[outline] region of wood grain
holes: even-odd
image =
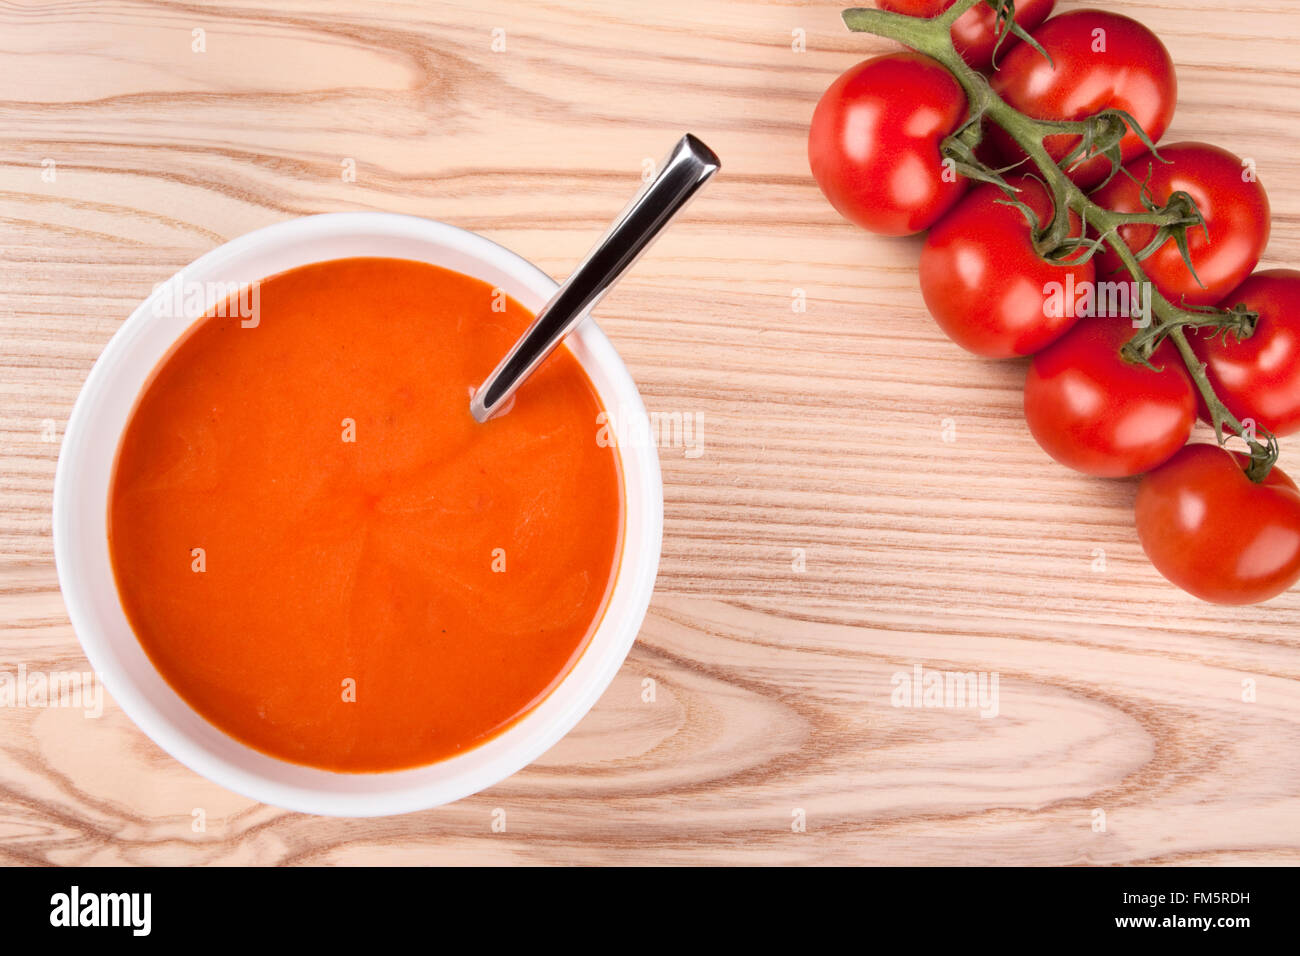
[[[365,822],[313,818],[255,804],[202,780],[159,750],[110,701],[97,721],[68,709],[0,708],[0,858],[11,863],[1275,863],[1300,863],[1300,590],[1255,609],[1210,608],[1166,585],[1143,559],[1130,521],[1134,483],[1086,480],[1052,464],[1025,433],[1019,408],[1023,365],[979,361],[946,342],[926,314],[916,286],[917,241],[871,238],[838,219],[807,175],[804,132],[816,98],[839,71],[886,44],[846,33],[836,3],[681,0],[654,3],[176,2],[0,2],[0,669],[84,670],[87,665],[65,615],[53,568],[49,507],[59,436],[92,360],[151,285],[223,240],[295,215],[353,209],[406,211],[476,230],[563,276],[638,184],[642,166],[689,128],[722,154],[725,172],[599,311],[652,410],[700,415],[704,454],[663,448],[667,534],[650,618],[622,672],[591,714],[540,762],[488,792],[435,811]],[[1119,5],[1162,35],[1180,68],[1180,109],[1168,139],[1208,138],[1256,160],[1276,215],[1266,267],[1300,263],[1300,14],[1278,0],[1146,0]],[[914,667],[999,674],[1000,712],[891,707],[892,676]],[[507,811],[507,832],[491,832],[494,809]],[[505,29],[506,51],[492,52],[493,29]]]

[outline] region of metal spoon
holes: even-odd
[[[629,270],[674,216],[683,209],[699,189],[720,167],[720,159],[701,141],[689,133],[677,143],[656,177],[637,195],[587,257],[536,316],[533,323],[473,395],[469,406],[475,420],[484,423],[507,402],[519,386],[587,315],[613,285]]]

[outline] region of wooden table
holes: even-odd
[[[435,218],[486,234],[562,277],[682,130],[695,131],[724,157],[725,171],[598,312],[653,411],[698,416],[703,454],[665,446],[666,542],[657,593],[639,640],[614,684],[579,727],[535,765],[483,794],[431,812],[366,822],[314,818],[256,804],[199,778],[156,747],[110,701],[97,721],[69,708],[0,708],[0,857],[14,863],[1239,863],[1300,862],[1300,589],[1262,607],[1233,611],[1204,605],[1165,584],[1141,555],[1130,518],[1135,482],[1087,480],[1051,463],[1022,428],[1022,364],[978,360],[947,342],[926,314],[916,285],[917,240],[880,240],[846,225],[825,202],[808,174],[804,135],[814,102],[837,73],[887,44],[845,32],[835,3],[680,0],[650,4],[563,2],[177,4],[129,2],[0,4],[0,457],[0,669],[84,670],[57,586],[51,548],[51,488],[62,429],[87,371],[113,332],[156,282],[224,240],[288,217],[335,210],[393,210]],[[1266,267],[1300,263],[1300,15],[1274,0],[1142,0],[1117,4],[1161,35],[1180,67],[1180,110],[1167,140],[1211,139],[1255,160],[1276,214]],[[892,707],[896,674],[923,669],[998,674],[997,717],[968,709]]]

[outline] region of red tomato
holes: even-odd
[[[1251,481],[1244,473],[1245,457],[1208,444],[1191,444],[1142,480],[1135,501],[1136,526],[1144,550],[1156,569],[1171,582],[1202,600],[1223,604],[1241,605],[1265,601],[1289,589],[1300,577],[1300,490],[1277,466],[1261,485]]]
[[[1025,384],[1024,406],[1027,425],[1040,446],[1055,460],[1081,472],[1102,477],[1126,477],[1146,472],[1169,459],[1187,442],[1196,419],[1196,398],[1193,384],[1173,344],[1164,341],[1151,361],[1160,372],[1125,361],[1118,349],[1135,334],[1130,319],[1085,318],[1055,343],[1033,358]]]
[[[929,232],[920,258],[920,285],[927,307],[946,334],[956,343],[977,354],[998,358],[1031,354],[1061,336],[1078,319],[1074,304],[1095,278],[1093,261],[1056,265],[1041,259],[1034,250],[1030,225],[1020,210],[1000,202],[1005,194],[993,184],[980,184]],[[1036,179],[1009,179],[1009,184],[1020,188],[1020,198],[1044,223],[1051,217],[1053,206],[1048,193]],[[1050,294],[1052,282],[1076,291],[1067,303],[1064,288],[1054,300]],[[1080,228],[1079,218],[1071,213],[1071,224],[1076,233]]]
[[[982,3],[958,18],[951,30],[954,45],[968,64],[978,70],[987,70],[991,67],[999,35],[995,15],[992,8]],[[880,9],[917,17],[935,17],[951,7],[956,0],[876,0]],[[1015,20],[1025,31],[1032,31],[1051,14],[1056,0],[1016,0]],[[999,60],[1020,40],[1009,32],[998,50]]]
[[[1254,335],[1240,342],[1230,333],[1209,338],[1208,332],[1189,335],[1190,342],[1203,363],[1217,396],[1240,421],[1252,420],[1280,437],[1300,431],[1300,272],[1286,268],[1256,272],[1219,304],[1226,309],[1241,303],[1260,316]]]
[[[1158,142],[1172,120],[1176,102],[1177,84],[1172,60],[1160,40],[1141,23],[1118,14],[1088,9],[1069,12],[1048,20],[1031,35],[1052,56],[1052,63],[1030,45],[1022,43],[1010,51],[991,80],[993,88],[1007,103],[1035,118],[1047,120],[1081,121],[1106,108],[1123,109],[1136,119],[1153,142]],[[1071,178],[1084,189],[1098,185],[1110,172],[1109,160],[1099,156],[1070,170]],[[1045,146],[1058,162],[1080,143],[1079,136],[1064,134],[1046,137]],[[990,131],[1009,163],[1024,159],[1023,151],[998,127]],[[1141,139],[1130,129],[1119,144],[1124,162],[1147,151]]]
[[[940,63],[915,53],[899,53],[872,58],[849,69],[830,86],[816,107],[809,136],[809,159],[813,175],[831,204],[849,220],[873,232],[888,235],[908,235],[927,229],[958,201],[970,184],[944,166],[939,150],[941,141],[961,126],[968,115],[964,91]]]
[[[1187,142],[1159,147],[1164,163],[1147,154],[1124,167],[1130,175],[1119,174],[1091,197],[1101,206],[1121,212],[1141,212],[1144,208],[1141,202],[1142,183],[1147,181],[1148,196],[1162,207],[1173,192],[1184,191],[1193,198],[1209,230],[1196,226],[1187,232],[1189,254],[1201,283],[1191,274],[1175,242],[1171,238],[1141,264],[1151,281],[1173,304],[1211,305],[1219,302],[1249,275],[1265,249],[1270,232],[1270,207],[1265,191],[1246,164],[1230,152],[1205,143]],[[1120,228],[1120,236],[1133,251],[1141,251],[1156,236],[1154,226],[1131,225]],[[1120,271],[1125,280],[1129,279],[1117,256],[1108,249],[1098,257],[1098,274],[1103,280]]]

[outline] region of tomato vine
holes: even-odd
[[[1041,120],[1025,114],[998,95],[985,75],[967,64],[953,43],[951,29],[956,20],[982,2],[993,8],[999,27],[999,44],[1014,35],[1046,57],[1048,53],[1015,21],[1015,0],[957,0],[950,8],[932,18],[917,17],[871,8],[846,9],[842,15],[848,29],[892,39],[942,64],[965,92],[969,109],[967,121],[941,144],[942,155],[955,172],[970,179],[996,184],[1030,221],[1035,249],[1050,262],[1094,256],[1105,244],[1116,255],[1134,282],[1150,292],[1150,312],[1121,350],[1124,360],[1159,371],[1150,361],[1156,350],[1166,339],[1174,345],[1207,408],[1219,444],[1226,444],[1229,432],[1247,443],[1250,461],[1245,473],[1256,483],[1263,483],[1280,455],[1276,437],[1262,427],[1247,428],[1218,397],[1204,367],[1188,340],[1186,329],[1209,329],[1244,340],[1253,334],[1259,315],[1242,306],[1228,309],[1176,305],[1149,278],[1141,262],[1166,242],[1174,241],[1195,278],[1187,243],[1188,231],[1206,227],[1191,195],[1176,191],[1160,206],[1144,195],[1143,212],[1122,212],[1103,207],[1068,176],[1071,167],[1102,156],[1111,163],[1109,177],[1126,174],[1119,144],[1131,130],[1160,162],[1159,150],[1134,117],[1120,109],[1106,109],[1080,121]],[[992,168],[976,156],[986,122],[995,124],[1021,148],[1051,196],[1054,210],[1049,220],[1041,223],[1003,176],[1011,168]],[[1139,224],[1155,228],[1155,237],[1143,250],[1132,251],[1120,235],[1120,227]],[[1044,140],[1065,134],[1079,138],[1076,146],[1060,161],[1053,159]],[[1071,227],[1071,212],[1083,222],[1077,235]]]

